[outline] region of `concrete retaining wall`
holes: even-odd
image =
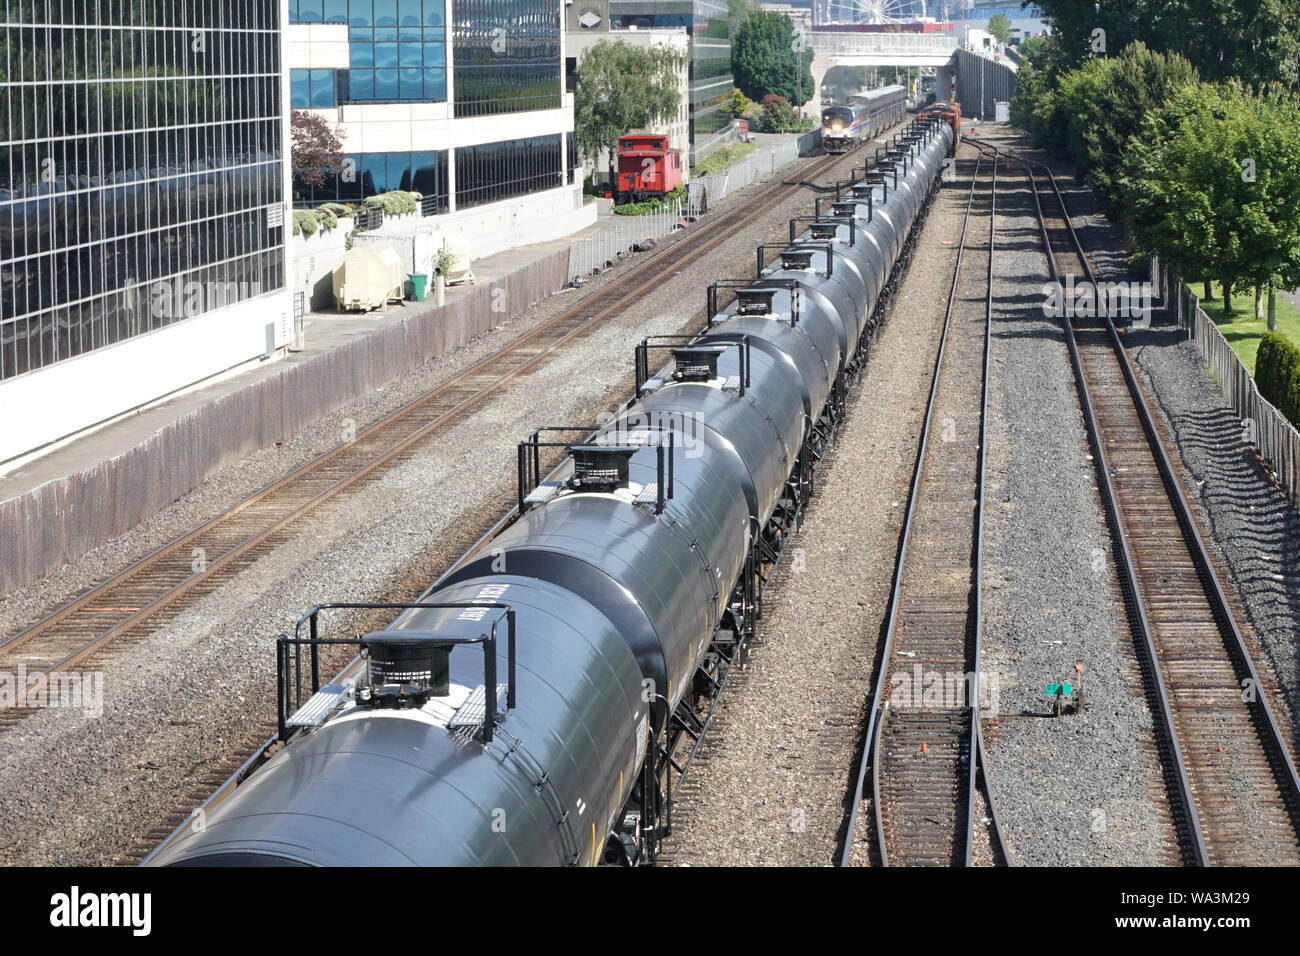
[[[216,470],[241,456],[287,438],[327,414],[506,321],[563,287],[569,279],[568,249],[560,250],[499,280],[486,282],[440,309],[432,307],[297,364],[283,366],[274,375],[214,401],[165,426],[146,441],[118,457],[71,476],[47,483],[0,506],[0,596],[20,587],[144,521],[198,485]],[[492,312],[494,301],[507,304],[505,312]]]

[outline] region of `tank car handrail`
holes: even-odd
[[[576,449],[589,446],[599,435],[604,424],[595,427],[587,426],[541,426],[535,429],[528,438],[520,442],[518,448],[518,514],[527,513],[527,497],[540,483],[540,453],[542,448],[563,448],[571,454]],[[675,432],[661,423],[647,422],[636,427],[649,431],[658,431],[668,434],[667,453],[662,439],[656,443],[658,483],[655,516],[663,514],[669,501],[674,497]],[[540,440],[542,432],[567,432],[588,433],[588,441],[568,442],[561,441],[549,442]],[[665,483],[665,465],[667,479]]]
[[[880,186],[882,189],[882,202],[886,201],[888,197],[888,184],[885,179],[886,172],[878,168],[864,174],[863,183],[873,186]],[[897,169],[891,170],[894,180],[894,188],[897,192]]]
[[[772,295],[778,290],[783,289],[791,293],[791,301],[790,324],[792,328],[798,327],[800,316],[799,304],[802,281],[797,278],[769,276],[757,276],[749,279],[730,279],[716,280],[710,287],[710,305],[716,302],[715,287],[725,283],[736,291],[738,299],[743,293]],[[720,310],[710,309],[706,331],[711,330],[716,323],[715,317]],[[754,284],[760,281],[767,284],[761,286]],[[731,318],[738,313],[731,313],[725,318]],[[734,287],[729,283],[737,283]]]
[[[322,638],[318,636],[319,613],[326,610],[377,610],[470,609],[480,611],[493,608],[502,612],[491,620],[490,632],[476,637],[437,636],[435,643],[452,646],[484,644],[484,680],[485,710],[483,727],[484,743],[491,742],[497,718],[497,689],[496,652],[498,627],[503,618],[507,625],[507,711],[516,708],[516,637],[515,612],[512,605],[498,602],[416,602],[337,602],[318,604],[305,613],[295,624],[294,637],[282,633],[276,641],[277,685],[277,738],[284,742],[294,735],[287,725],[291,692],[290,669],[293,673],[292,681],[295,707],[301,706],[302,695],[301,648],[310,648],[312,695],[319,691],[319,647],[349,645],[363,648],[377,641],[374,634],[358,635],[351,638]],[[308,637],[301,637],[303,624],[308,625]],[[384,631],[397,635],[401,631]]]
[[[729,278],[717,279],[706,288],[706,312],[707,320],[705,332],[712,329],[722,309],[718,305],[718,292],[725,289],[734,291],[738,294],[745,292],[762,292],[774,289],[784,288],[792,292],[793,314],[797,325],[798,307],[797,296],[793,294],[798,287],[798,280],[755,277]],[[756,286],[755,282],[760,280],[771,284],[764,286]]]
[[[636,347],[636,377],[635,396],[638,400],[643,397],[645,384],[650,379],[649,370],[649,351],[654,350],[672,350],[682,347],[682,343],[688,346],[702,339],[697,333],[686,335],[661,335],[647,336]],[[722,351],[734,346],[739,352],[739,379],[738,397],[743,398],[750,384],[750,361],[751,355],[750,336],[744,335],[741,341],[725,341],[710,344]]]
[[[834,250],[832,242],[818,242],[810,241],[798,244],[803,247],[812,246],[822,248],[792,250],[796,252],[824,252],[826,259],[826,268],[824,274],[813,266],[810,258],[810,267],[814,273],[829,279],[834,275]],[[756,248],[756,266],[755,279],[763,278],[762,274],[766,265],[764,252],[774,249],[780,250],[782,255],[792,251],[789,243],[759,243]]]

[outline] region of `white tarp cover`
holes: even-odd
[[[402,299],[406,275],[400,257],[392,249],[354,248],[343,257],[333,273],[333,290],[339,309],[367,311]]]

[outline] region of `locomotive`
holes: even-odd
[[[925,120],[932,118],[936,118],[948,123],[952,126],[953,136],[949,155],[955,157],[957,148],[960,143],[960,105],[955,102],[939,102],[928,106],[919,112],[918,119]]]
[[[906,90],[901,86],[893,85],[851,95],[847,105],[826,107],[822,110],[821,141],[824,150],[829,153],[845,152],[857,145],[870,139],[899,122],[906,110]]]
[[[815,468],[841,416],[847,391],[862,368],[882,303],[937,186],[953,128],[939,118],[912,122],[816,215],[791,219],[789,243],[760,245],[754,277],[716,280],[707,290],[709,325],[698,335],[647,338],[636,349],[636,394],[600,425],[536,429],[518,448],[518,502],[511,519],[482,541],[384,630],[332,642],[317,637],[324,604],[305,615],[296,634],[277,640],[279,737],[204,808],[202,827],[183,825],[145,862],[150,865],[630,865],[652,863],[671,827],[671,800],[729,672],[755,632],[765,587],[814,487]],[[337,643],[354,643],[361,653],[341,676],[321,685],[319,652]],[[562,458],[548,473],[547,454]]]

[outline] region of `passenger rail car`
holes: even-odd
[[[888,128],[901,121],[906,111],[906,90],[900,86],[888,86],[865,92],[853,94],[846,105],[828,107],[822,110],[821,141],[824,151],[831,153],[845,152],[857,145],[875,137]]]
[[[202,827],[182,826],[146,861],[152,865],[536,865],[652,862],[671,826],[672,796],[729,671],[755,631],[766,583],[814,488],[813,475],[865,356],[880,304],[908,251],[949,149],[951,125],[933,120],[915,123],[841,191],[826,214],[791,220],[789,244],[761,247],[754,277],[718,280],[708,288],[709,324],[698,336],[647,339],[636,348],[636,394],[600,427],[538,428],[518,447],[518,506],[511,521],[480,543],[386,629],[344,642],[319,640],[316,623],[330,606],[311,610],[295,635],[277,641],[279,737],[205,808]],[[340,678],[321,687],[319,652],[328,643],[356,643],[361,656]],[[548,475],[542,467],[548,453],[564,457]],[[735,291],[731,305],[718,307],[723,291]]]

